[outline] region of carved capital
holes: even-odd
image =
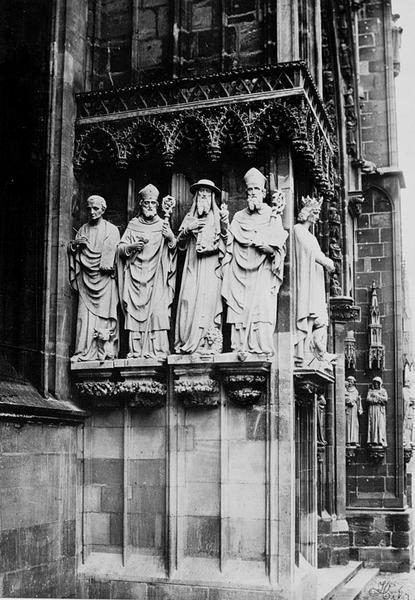
[[[210,374],[200,370],[189,371],[178,374],[178,378],[174,384],[174,391],[181,403],[188,408],[193,408],[197,407],[212,408],[218,406],[220,402],[219,383]]]
[[[135,407],[151,409],[158,408],[165,405],[166,397],[166,385],[150,377],[144,377],[140,378],[128,380],[117,383],[117,393],[120,398],[126,399],[131,407]]]
[[[80,400],[94,404],[109,405],[114,402],[116,395],[116,382],[110,381],[97,381],[90,380],[82,382],[77,382],[75,385],[79,394]]]
[[[249,406],[261,403],[267,386],[267,378],[264,374],[252,373],[243,373],[241,374],[229,374],[224,376],[223,382],[229,399],[236,404],[244,406]]]
[[[351,297],[343,296],[330,297],[330,311],[331,319],[333,322],[337,322],[360,321],[360,307],[354,305],[354,301]]]
[[[101,363],[95,362],[76,363],[71,366],[72,373],[75,378],[75,385],[80,395],[80,399],[92,406],[109,407],[118,405],[126,401],[131,406],[150,409],[159,407],[166,403],[166,385],[162,382],[164,375],[163,362],[150,359],[115,359]]]
[[[319,384],[313,377],[306,377],[299,379],[295,379],[295,399],[297,406],[301,407],[305,407],[312,406],[314,403],[317,395],[322,390]]]

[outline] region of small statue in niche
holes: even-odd
[[[345,387],[345,400],[346,422],[346,445],[360,446],[359,435],[359,420],[358,415],[363,413],[361,398],[355,384],[356,384],[356,380],[352,375],[346,378]]]
[[[220,190],[209,179],[201,179],[189,188],[194,195],[192,206],[181,224],[177,240],[179,249],[186,251],[186,254],[178,302],[175,337],[175,352],[182,353],[216,354],[222,351],[221,327],[222,317],[221,285],[222,281],[222,261],[225,254],[225,247],[227,224],[221,217],[214,195],[220,194]]]
[[[409,383],[405,383],[403,389],[404,411],[403,443],[404,448],[411,448],[415,447],[415,395],[413,390]]]
[[[297,298],[296,307],[296,330],[295,359],[298,366],[302,366],[310,351],[312,356],[309,364],[313,363],[313,358],[324,363],[328,366],[335,361],[336,355],[327,352],[327,333],[329,321],[326,299],[325,282],[325,270],[332,274],[335,269],[334,262],[322,252],[316,238],[310,231],[311,226],[317,222],[320,213],[322,201],[308,196],[302,199],[302,208],[298,216],[298,222],[294,227],[294,245],[295,249]]]
[[[71,362],[112,359],[116,357],[118,352],[118,325],[117,314],[118,296],[115,279],[114,262],[116,248],[120,238],[118,228],[104,219],[103,215],[107,206],[104,197],[93,195],[87,199],[88,222],[81,226],[74,240],[70,241],[68,247],[70,284],[79,295],[76,332],[75,351]]]
[[[387,391],[383,387],[383,383],[381,378],[377,376],[373,378],[371,388],[369,389],[366,401],[368,414],[368,432],[367,441],[368,445],[382,446],[387,447],[386,430],[386,406],[388,399]]]
[[[282,282],[287,232],[283,229],[281,215],[285,206],[281,201],[281,195],[277,190],[273,194],[279,203],[272,208],[263,202],[266,194],[265,178],[259,170],[252,168],[244,176],[246,188],[247,207],[235,214],[228,230],[227,243],[227,253],[224,260],[224,274],[222,294],[227,304],[227,322],[231,324],[231,341],[232,349],[238,352],[240,358],[244,359],[248,353],[273,355],[274,351],[273,337],[276,326],[278,293]],[[229,221],[227,205],[221,206],[221,216],[225,223]]]
[[[327,403],[324,394],[320,393],[317,398],[317,442],[321,445],[326,445],[327,441],[325,439],[325,417],[326,405]]]
[[[164,220],[157,214],[159,191],[154,185],[148,183],[139,193],[139,214],[129,222],[118,247],[117,258],[118,277],[121,302],[125,318],[125,328],[129,333],[129,358],[165,358],[169,352],[168,334],[170,327],[170,317],[175,288],[176,266],[176,239],[170,227],[168,220],[174,205],[174,199],[167,195],[163,200]]]

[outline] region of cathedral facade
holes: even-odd
[[[412,481],[406,467],[412,456],[415,396],[408,370],[409,343],[401,241],[400,191],[405,181],[398,167],[394,78],[399,72],[400,30],[389,0],[226,0],[44,0],[33,2],[8,2],[0,36],[0,79],[4,90],[2,107],[3,217],[1,227],[0,444],[2,596],[218,600],[322,597],[328,570],[341,565],[338,587],[362,567],[407,572],[413,565]]]

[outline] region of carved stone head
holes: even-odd
[[[311,221],[313,224],[317,221],[319,217],[322,203],[322,198],[316,198],[308,196],[301,198],[302,207],[298,215],[298,221],[301,222]]]
[[[265,185],[266,179],[262,173],[256,168],[252,168],[244,175],[244,180],[246,187],[247,200],[248,204],[248,209],[252,212],[260,208],[264,200],[266,194]]]
[[[138,199],[140,210],[143,215],[145,219],[152,219],[157,213],[159,190],[152,184],[148,184],[138,192]]]
[[[98,220],[102,216],[105,211],[107,207],[105,199],[101,196],[97,195],[90,195],[87,200],[87,208],[88,218],[90,222],[94,222]]]

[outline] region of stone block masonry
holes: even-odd
[[[32,423],[23,424],[3,422],[0,426],[0,568],[1,575],[0,596],[5,597],[69,597],[75,595],[76,573],[76,485],[77,477],[76,430],[70,426],[56,426]]]

